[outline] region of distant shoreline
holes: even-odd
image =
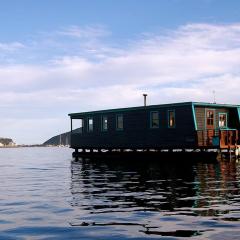
[[[65,147],[69,148],[69,146],[61,145],[62,146],[58,145],[43,145],[41,144],[37,145],[39,144],[36,144],[32,145],[22,145],[8,146],[0,146],[0,149],[3,148],[1,149],[5,148],[3,149],[8,148],[18,148],[33,147]]]

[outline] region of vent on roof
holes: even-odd
[[[146,93],[143,94],[144,100],[144,106],[148,105],[147,104],[146,102],[147,94]]]

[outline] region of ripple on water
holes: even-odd
[[[11,149],[0,152],[1,165],[0,206],[0,239],[138,239],[225,239],[240,239],[240,182],[240,166],[233,162],[221,162],[213,164],[196,163],[192,164],[175,163],[167,161],[159,163],[149,161],[139,162],[129,159],[101,161],[89,160],[70,161],[71,150],[63,148],[36,148],[34,149]],[[7,158],[9,163],[4,163]]]

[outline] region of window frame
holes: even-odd
[[[71,118],[71,133],[83,134],[84,128],[84,118]],[[79,126],[75,124],[75,120],[78,124],[78,120],[80,124],[79,125]],[[79,127],[79,131],[75,131],[78,129]]]
[[[108,116],[107,115],[103,115],[102,117],[101,115],[101,131],[106,132],[108,131]],[[104,128],[105,124],[104,119],[106,119],[106,128]]]
[[[171,129],[176,128],[176,116],[175,109],[172,109],[168,110],[168,128],[169,128]],[[174,124],[172,127],[170,124],[170,113],[173,112],[174,120]]]
[[[217,125],[216,113],[216,109],[206,108],[205,111],[205,129],[215,129]],[[211,125],[208,124],[208,119],[207,115],[209,111],[212,111],[213,113],[213,124]]]
[[[87,116],[87,132],[93,132],[94,130],[94,121],[93,117],[89,116],[88,118]],[[89,119],[90,120],[92,120],[92,128],[90,129]]]
[[[160,125],[159,120],[160,120],[159,115],[159,111],[150,111],[150,128],[153,129],[158,129]],[[156,126],[153,125],[153,114],[156,113],[157,113],[158,119],[157,118],[158,122],[158,125]]]
[[[218,112],[218,127],[221,128],[228,128],[228,113],[224,112],[220,112],[219,114]],[[225,115],[226,117],[226,125],[224,126],[220,126],[219,122],[220,124],[220,115]]]
[[[116,130],[119,131],[123,131],[124,129],[124,118],[123,114],[116,114]],[[118,119],[120,116],[122,119],[122,128],[119,128]]]

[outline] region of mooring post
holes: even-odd
[[[218,152],[217,159],[221,161],[223,160],[222,157],[222,149],[220,148],[216,151]]]
[[[231,148],[229,146],[229,152],[230,162],[232,159]]]
[[[239,148],[237,144],[235,144],[235,158],[238,159],[239,157],[240,151],[239,153]]]

